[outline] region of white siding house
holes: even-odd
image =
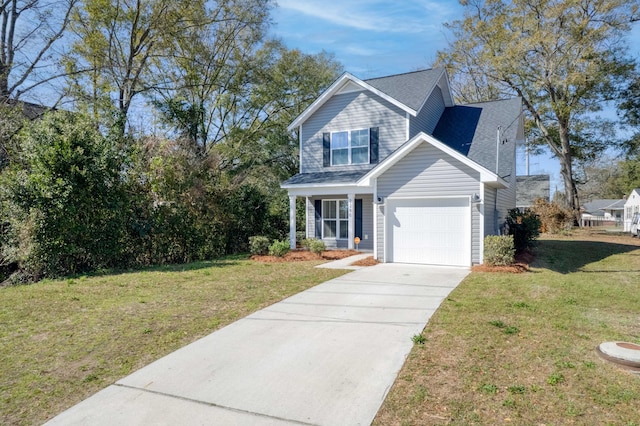
[[[636,188],[629,194],[624,205],[624,232],[631,232],[631,226],[633,217],[635,213],[640,213],[640,188]]]

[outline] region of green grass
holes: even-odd
[[[108,385],[155,360],[252,312],[345,272],[312,267],[323,262],[258,263],[240,258],[229,257],[221,260],[169,267],[159,267],[137,272],[43,281],[35,284],[0,289],[0,424],[39,424]]]
[[[423,332],[428,344],[415,346],[373,424],[380,425],[451,424],[461,425],[528,424],[567,424],[640,425],[640,377],[602,360],[594,350],[602,341],[619,340],[637,342],[640,338],[640,247],[637,241],[620,237],[620,243],[589,241],[574,238],[542,240],[536,250],[537,256],[531,272],[519,274],[497,273],[473,273],[444,301]],[[414,396],[423,394],[422,389],[429,391],[423,399]]]

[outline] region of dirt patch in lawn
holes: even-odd
[[[306,250],[294,250],[289,252],[282,257],[270,256],[265,256],[255,255],[251,257],[252,260],[265,263],[296,262],[296,261],[327,260],[336,260],[341,259],[358,254],[360,254],[360,252],[353,250],[329,250],[323,251],[321,256]]]
[[[352,266],[365,266],[363,267],[376,265],[380,262],[372,257],[374,256],[369,256],[369,257],[356,261],[350,264]]]

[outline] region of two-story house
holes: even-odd
[[[387,262],[466,266],[482,262],[484,236],[498,233],[508,210],[515,207],[516,184],[515,153],[516,143],[524,139],[521,102],[520,98],[467,105],[454,105],[447,74],[443,68],[426,70],[366,80],[345,73],[308,107],[289,127],[290,131],[298,130],[300,149],[300,172],[282,184],[290,196],[290,246],[295,247],[296,197],[304,197],[306,201],[306,236],[322,239],[328,247],[354,248],[355,237],[360,238],[358,248],[372,251],[377,260]]]

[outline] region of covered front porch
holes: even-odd
[[[375,180],[363,183],[359,180],[370,170],[337,171],[316,173],[301,173],[284,182],[281,187],[287,190],[289,198],[290,244],[291,248],[296,248],[296,203],[298,198],[304,198],[305,220],[305,237],[323,240],[327,248],[352,249],[375,251],[376,239],[376,227],[374,218]]]
[[[373,250],[375,243],[373,212],[373,193],[359,192],[344,192],[298,195],[289,190],[289,240],[292,249],[296,247],[296,217],[297,209],[296,202],[299,196],[305,199],[305,237],[323,240],[327,248]]]
[[[305,203],[305,238],[314,238],[322,240],[328,248],[369,250],[373,250],[375,237],[374,233],[373,206],[373,193],[331,193],[304,195]],[[297,231],[296,226],[296,201],[299,196],[289,192],[290,210],[290,242],[291,248],[295,248]]]

